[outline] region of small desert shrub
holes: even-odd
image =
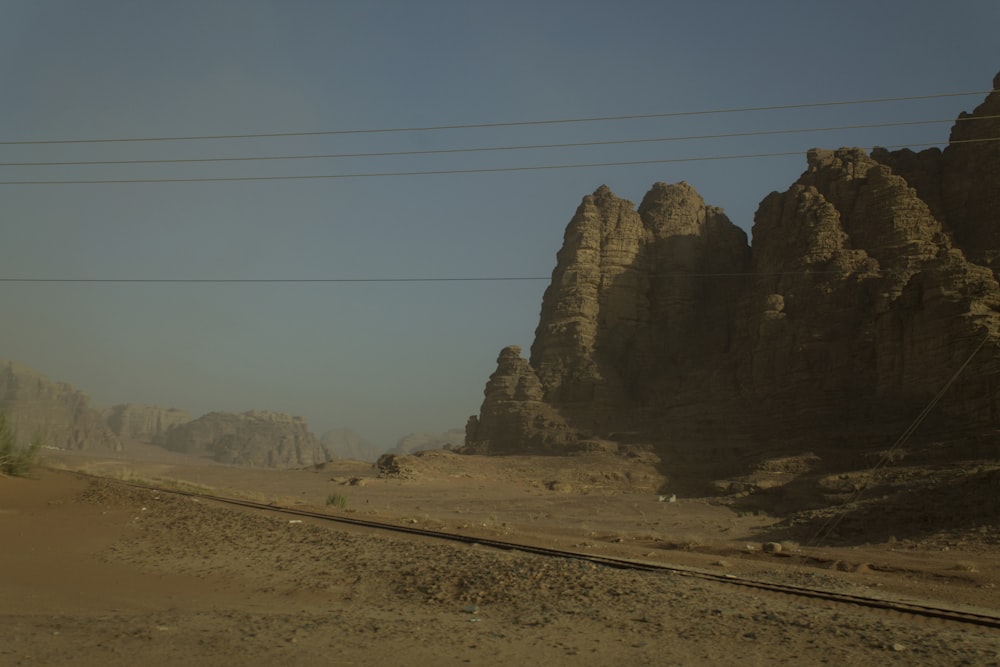
[[[332,494],[327,497],[326,502],[326,506],[332,506],[341,508],[345,508],[347,504],[347,497],[339,494]]]
[[[19,476],[26,475],[37,464],[39,452],[43,443],[41,437],[35,437],[27,447],[19,447],[16,442],[17,438],[16,432],[9,423],[5,414],[0,413],[0,474]]]

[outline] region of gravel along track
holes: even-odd
[[[378,530],[494,548],[504,550],[579,561],[617,569],[667,573],[713,581],[727,585],[864,607],[887,610],[917,616],[940,619],[962,624],[976,625],[1000,630],[1000,616],[915,603],[911,601],[890,600],[849,594],[820,589],[761,581],[689,568],[588,554],[521,544],[512,542],[430,530],[409,526],[370,521],[358,518],[330,514],[202,493],[151,487],[155,491],[277,514],[302,517]],[[127,484],[138,489],[151,489],[146,485]]]
[[[125,609],[97,618],[84,615],[56,616],[29,629],[15,618],[8,652],[14,655],[40,631],[80,638],[70,653],[60,654],[55,644],[47,660],[73,655],[75,664],[129,664],[124,658],[136,645],[154,650],[160,637],[171,635],[158,654],[165,664],[181,654],[202,664],[236,664],[249,658],[256,664],[288,664],[290,654],[301,664],[507,664],[530,661],[652,665],[669,663],[762,664],[780,660],[801,664],[1000,664],[1000,630],[967,623],[766,590],[673,569],[641,570],[555,553],[548,555],[416,535],[371,530],[287,514],[272,506],[226,507],[213,500],[94,479],[78,499],[122,526],[121,537],[98,554],[104,562],[157,577],[180,577],[193,583],[191,590],[178,589],[169,604],[149,610]],[[142,628],[134,636],[122,628]]]

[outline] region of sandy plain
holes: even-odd
[[[836,591],[1000,614],[1000,555],[991,530],[835,546],[805,546],[786,538],[780,554],[764,553],[761,544],[781,536],[781,518],[708,497],[669,497],[670,485],[649,459],[595,452],[574,457],[469,457],[441,451],[407,458],[401,476],[385,478],[369,463],[341,461],[303,470],[266,470],[229,467],[135,443],[124,457],[48,451],[45,466],[32,478],[0,478],[0,665],[659,665],[682,664],[741,665],[801,664],[1000,665],[1000,631],[737,587],[678,574],[618,570],[589,563],[385,532],[222,505],[165,492],[120,485],[116,480],[138,481],[434,530],[605,555]],[[326,504],[333,495],[343,499],[344,507]]]

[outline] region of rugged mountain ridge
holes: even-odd
[[[171,428],[154,440],[155,444],[174,451],[208,457],[223,463],[253,467],[301,467],[325,462],[329,457],[322,445],[310,431],[304,419],[281,413],[262,410],[254,410],[242,413],[211,412],[194,420]]]
[[[827,444],[840,446],[860,433],[887,432],[917,415],[972,354],[969,365],[935,410],[935,419],[970,430],[1000,427],[1000,386],[997,382],[1000,345],[1000,219],[1000,142],[952,143],[943,151],[811,150],[805,171],[787,191],[766,196],[754,217],[752,248],[743,232],[687,184],[655,184],[637,208],[603,186],[584,199],[567,227],[527,361],[515,346],[502,350],[479,414],[468,420],[465,451],[493,453],[564,452],[597,440],[679,443],[746,442],[750,448],[789,446],[820,433]],[[1000,114],[1000,93],[993,92],[972,114],[962,114],[951,131],[951,142],[1000,137],[998,121],[982,117]]]
[[[15,362],[0,361],[0,411],[6,415],[17,432],[18,439],[23,444],[40,435],[45,445],[59,449],[124,452],[129,442],[146,442],[176,451],[210,458],[224,463],[257,467],[294,467],[318,464],[332,458],[332,453],[310,432],[303,418],[273,412],[257,410],[240,414],[213,412],[194,420],[185,410],[148,405],[122,404],[101,410],[90,407],[88,395],[68,384],[52,382],[39,372]],[[367,443],[359,438],[359,446]]]
[[[88,449],[111,451],[121,451],[122,443],[104,423],[98,411],[91,409],[88,396],[69,384],[53,382],[41,373],[22,365],[7,361],[0,363],[0,412],[5,413],[17,432],[19,439],[25,442],[39,435],[47,446],[73,450]]]

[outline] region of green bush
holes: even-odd
[[[41,437],[35,437],[27,447],[21,447],[17,445],[17,433],[10,424],[5,414],[0,413],[0,474],[20,476],[26,475],[37,464],[42,442]]]
[[[345,508],[347,504],[347,499],[345,496],[338,494],[332,494],[327,497],[326,502],[326,506],[333,506],[341,508]]]

